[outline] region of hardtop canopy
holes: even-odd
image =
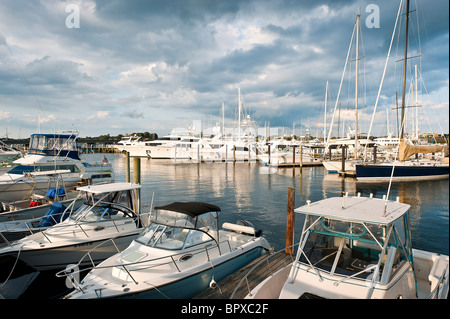
[[[335,219],[358,222],[366,222],[385,225],[390,224],[405,214],[409,210],[410,205],[401,203],[397,201],[386,201],[386,199],[362,197],[335,197],[325,199],[296,208],[294,211],[298,213],[323,216],[328,218]]]
[[[128,190],[137,189],[141,187],[141,185],[137,184],[121,182],[116,182],[118,183],[110,183],[104,184],[90,185],[79,187],[77,187],[77,190],[80,191],[95,194],[107,193],[112,192],[118,192]]]
[[[174,202],[164,206],[155,207],[155,210],[163,210],[172,211],[188,215],[193,218],[206,213],[215,212],[219,212],[221,211],[220,207],[211,204],[200,202]]]

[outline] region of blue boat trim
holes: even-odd
[[[393,176],[394,178],[398,177],[402,178],[415,177],[435,177],[449,175],[449,166],[406,166],[400,165],[395,167]],[[390,178],[392,174],[393,165],[367,164],[363,165],[356,165],[356,178]]]

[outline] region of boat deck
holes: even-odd
[[[277,253],[279,254],[268,255],[262,256],[258,258],[251,263],[225,278],[218,283],[218,288],[215,289],[209,288],[193,298],[196,299],[229,299],[234,290],[240,281],[249,271],[255,265],[262,260],[266,258],[267,262],[260,263],[252,272],[248,277],[249,286],[253,288],[266,278],[278,270],[291,263],[295,256],[283,253]],[[248,293],[247,285],[244,281],[234,295],[233,299],[243,299]]]

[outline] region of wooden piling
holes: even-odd
[[[300,145],[300,173],[302,173],[303,163],[303,145]]]
[[[133,183],[137,184],[141,184],[141,158],[139,157],[133,157]],[[137,189],[138,199],[139,199],[138,206],[139,204],[138,211],[142,211],[140,210],[141,206],[140,193],[140,189]]]
[[[141,161],[140,157],[133,157],[133,183],[138,184],[140,184],[141,180]]]
[[[373,163],[376,163],[377,157],[377,146],[375,146],[377,145],[373,146]]]
[[[345,165],[346,151],[346,147],[344,144],[341,149],[341,172],[345,172]]]
[[[295,167],[295,154],[296,156],[295,151],[296,147],[294,144],[292,148],[294,149],[292,149],[293,155],[293,164]]]
[[[287,223],[285,253],[288,254],[293,255],[294,253],[294,249],[292,246],[294,243],[294,223],[295,217],[294,213],[295,203],[295,189],[291,188],[288,188],[287,203]]]
[[[125,151],[126,157],[126,182],[129,183],[130,183],[131,179],[130,178],[130,156],[129,152]]]

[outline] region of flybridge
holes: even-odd
[[[54,156],[64,157],[68,157],[73,159],[80,160],[77,148],[76,141],[79,132],[71,131],[64,131],[51,134],[33,134],[30,136],[30,140],[28,152],[34,154],[40,154]]]

